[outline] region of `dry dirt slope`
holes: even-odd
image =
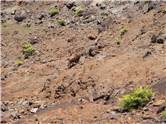
[[[2,30],[1,35],[2,39],[1,44],[1,49],[2,53],[1,58],[2,62],[1,67],[2,96],[1,103],[2,119],[1,123],[18,124],[111,124],[160,124],[165,122],[161,114],[165,107],[166,85],[166,2],[142,2],[138,1],[132,2],[107,2],[96,3],[89,1],[81,1],[73,2],[63,1],[41,2],[1,2],[1,26]],[[147,106],[131,112],[121,112],[117,111],[122,96],[132,91],[138,86],[149,86],[154,89],[156,94],[153,100]],[[29,43],[35,51],[26,59],[24,51],[25,43]],[[51,16],[49,12],[51,8],[57,8],[56,15]],[[156,105],[157,101],[162,101],[162,103]],[[80,8],[81,12],[77,13]]]

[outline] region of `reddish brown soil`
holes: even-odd
[[[111,124],[154,124],[165,123],[161,116],[161,112],[157,112],[163,104],[155,107],[154,103],[160,100],[165,100],[166,74],[166,38],[163,43],[152,42],[152,35],[159,36],[166,34],[166,15],[163,11],[166,6],[165,2],[157,2],[148,12],[145,5],[150,3],[141,2],[134,5],[133,3],[122,3],[122,5],[113,5],[114,10],[104,9],[110,14],[103,18],[100,14],[101,10],[92,3],[87,7],[86,11],[82,17],[74,17],[72,9],[67,10],[65,1],[61,2],[23,2],[18,4],[18,2],[2,2],[1,37],[1,49],[2,53],[1,58],[1,66],[2,106],[5,110],[2,111],[2,123],[17,124]],[[123,95],[128,93],[140,86],[152,86],[156,93],[153,101],[143,108],[126,113],[118,112],[120,101]],[[23,59],[22,46],[24,42],[32,42],[35,38],[36,42],[33,46],[36,50],[34,55],[27,59]],[[56,4],[60,10],[60,14],[53,17],[45,16],[41,23],[37,17],[43,12],[47,14],[49,9]],[[16,11],[26,11],[26,19],[21,22],[16,22],[11,12],[16,9]],[[64,26],[58,26],[55,21],[60,18],[70,22]],[[89,23],[85,21],[86,15],[97,17],[93,21]],[[127,32],[121,36],[120,31],[122,27],[127,27]],[[20,66],[15,65],[17,60],[21,60],[25,63]],[[120,12],[120,7],[128,7]],[[101,20],[101,24],[97,24],[97,19]],[[110,2],[106,7],[111,6]],[[111,15],[115,10],[118,11]],[[72,18],[74,23],[71,22]]]

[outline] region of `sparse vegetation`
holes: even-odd
[[[137,1],[89,0],[60,0],[37,2],[34,0],[29,1],[18,0],[10,2],[9,0],[2,0],[1,20],[2,30],[1,34],[2,38],[1,46],[2,52],[1,59],[1,68],[2,72],[1,76],[2,88],[4,92],[2,95],[1,110],[3,114],[1,123],[20,123],[25,124],[29,122],[42,124],[60,122],[58,123],[77,124],[100,124],[104,123],[113,124],[156,124],[166,124],[166,78],[165,74],[166,70],[165,60],[166,30],[166,2],[162,1],[153,1],[151,0]]]
[[[49,14],[50,16],[54,16],[58,14],[59,14],[59,10],[56,8],[52,8],[49,10]]]
[[[166,109],[162,114],[163,118],[166,119]]]
[[[17,60],[16,63],[17,66],[23,65],[24,62],[20,60]]]
[[[166,14],[166,8],[164,8],[163,11],[164,14]]]
[[[78,17],[82,16],[84,11],[85,11],[84,7],[80,7],[76,8],[75,12],[75,16],[79,16]]]
[[[121,36],[128,32],[128,28],[127,27],[123,27],[120,31]]]
[[[147,88],[139,88],[134,91],[134,92],[124,96],[122,100],[121,106],[122,110],[127,111],[129,111],[133,109],[136,109],[145,105],[149,102],[154,94],[151,89]]]
[[[65,20],[61,20],[63,19],[57,21],[58,25],[63,26],[67,25],[65,24]]]
[[[29,56],[32,56],[34,54],[35,50],[30,43],[25,43],[23,46],[23,53],[25,58],[29,58]]]
[[[145,0],[144,3],[146,4],[148,4],[152,1],[148,0]]]
[[[109,14],[105,12],[103,12],[102,11],[101,16],[108,16]]]

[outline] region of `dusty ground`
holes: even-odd
[[[166,122],[162,117],[160,109],[166,105],[164,102],[156,105],[156,102],[166,100],[166,38],[166,2],[116,2],[112,3],[108,1],[99,3],[90,1],[84,2],[79,1],[75,2],[67,2],[63,1],[57,2],[41,2],[1,2],[1,38],[1,78],[2,94],[1,103],[2,119],[1,123],[16,124],[111,124],[160,124]],[[123,95],[128,93],[136,88],[142,86],[149,86],[153,88],[156,94],[152,102],[143,108],[129,112],[123,112],[118,111],[120,101]],[[36,52],[26,60],[23,55],[22,47],[25,42],[31,43]],[[52,17],[48,14],[49,8],[56,7],[60,10],[59,14]],[[74,14],[75,9],[80,6],[85,6],[82,16],[76,17]],[[56,23],[59,18],[65,20],[66,26],[61,26]],[[23,61],[23,64],[19,66],[15,63],[19,60]],[[121,31],[124,26],[127,30],[123,35]],[[24,18],[19,22],[16,17]]]

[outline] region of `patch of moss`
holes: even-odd
[[[50,16],[54,16],[58,14],[59,14],[59,10],[56,8],[52,8],[49,10],[49,14]]]
[[[134,92],[124,96],[122,100],[121,106],[122,110],[127,111],[129,111],[133,109],[137,109],[137,108],[145,106],[152,98],[154,94],[151,89],[147,88],[139,88],[134,91]]]

